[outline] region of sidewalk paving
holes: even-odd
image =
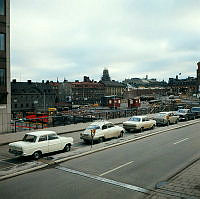
[[[200,159],[199,159],[187,168],[175,176],[170,180],[162,185],[158,186],[149,196],[144,197],[144,199],[170,199],[179,198],[186,199],[184,198],[191,199],[199,199],[200,197]]]

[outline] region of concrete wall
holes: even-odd
[[[7,97],[7,104],[0,104],[0,133],[10,132],[10,128],[11,112],[11,94],[10,77],[10,0],[6,0],[6,77]]]

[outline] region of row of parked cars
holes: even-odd
[[[177,123],[181,120],[185,120],[194,119],[200,116],[200,107],[196,107],[194,110],[186,109],[181,109],[176,112],[161,112],[155,115],[154,117],[150,118],[147,116],[135,116],[131,117],[128,121],[124,122],[122,127],[115,125],[111,122],[107,121],[97,121],[91,124],[86,128],[84,132],[80,134],[80,138],[87,143],[92,141],[92,140],[96,141],[101,142],[105,141],[106,139],[115,138],[122,138],[124,134],[127,130],[128,132],[135,131],[139,131],[141,132],[146,129],[153,129],[159,125],[168,125],[172,124]],[[61,150],[66,151],[70,151],[71,147],[73,144],[73,137],[63,137],[59,136],[53,131],[37,131],[33,132],[26,133],[22,141],[14,142],[9,144],[9,152],[18,156],[32,156],[36,159],[38,159],[44,154],[52,152]]]

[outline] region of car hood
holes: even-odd
[[[177,111],[176,115],[178,116],[182,116],[187,114],[185,113],[179,113]]]
[[[11,143],[10,142],[9,147],[14,147],[21,148],[32,145],[33,143],[34,145],[34,143],[22,141],[18,141],[16,142]]]

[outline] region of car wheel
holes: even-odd
[[[188,117],[185,117],[185,121],[188,121]]]
[[[41,155],[42,157],[42,152],[38,151],[36,151],[35,153],[34,151],[33,158],[36,160],[40,159]]]
[[[64,148],[65,153],[66,152],[69,152],[71,149],[71,145],[70,144],[66,144]]]
[[[142,133],[144,129],[145,128],[141,127],[140,132]]]
[[[99,138],[99,143],[100,143],[104,142],[104,138],[102,137]]]
[[[176,125],[178,122],[178,118],[175,122]]]
[[[119,138],[123,137],[124,133],[125,132],[121,131],[119,137]]]
[[[153,123],[152,129],[151,127],[152,130],[155,129],[155,125]]]

